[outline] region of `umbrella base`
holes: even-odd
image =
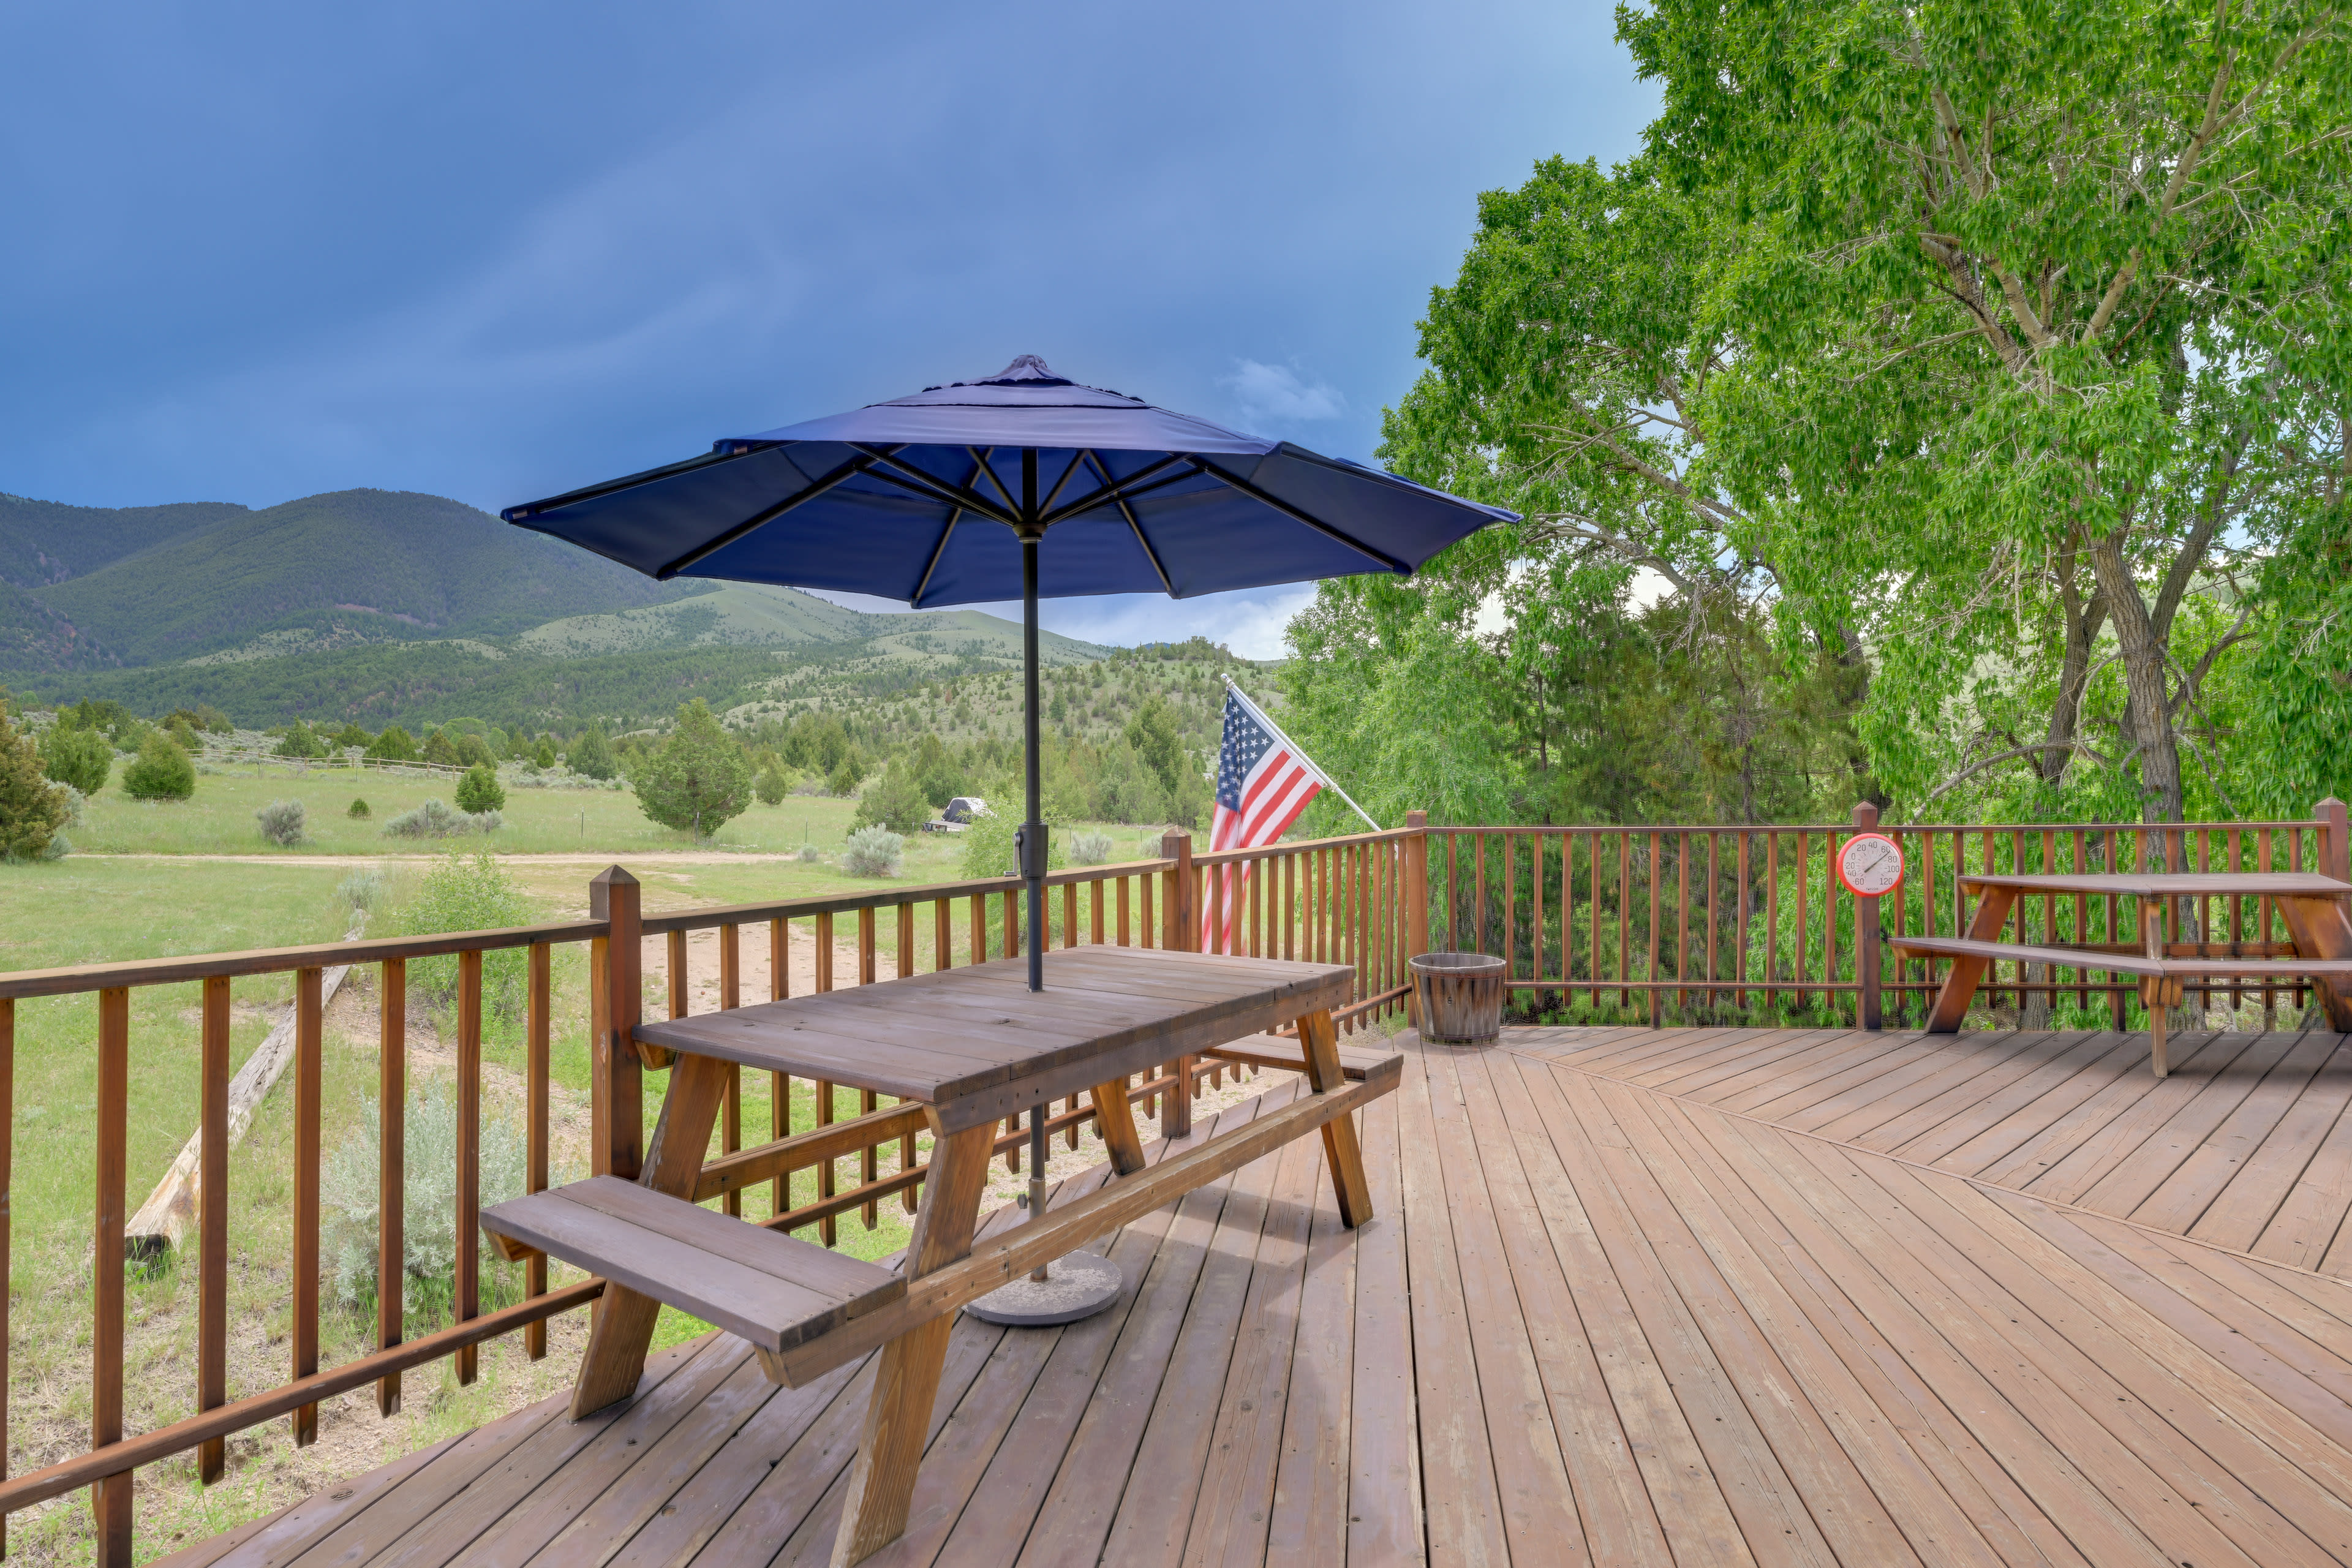
[[[1077,1251],[1050,1263],[1045,1283],[1023,1277],[965,1305],[962,1310],[984,1321],[1013,1327],[1041,1327],[1070,1323],[1095,1314],[1114,1302],[1123,1289],[1123,1277],[1118,1264],[1098,1256]]]

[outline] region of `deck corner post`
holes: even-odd
[[[2316,803],[2314,815],[2322,826],[2316,860],[2324,874],[2341,881],[2352,881],[2352,843],[2347,843],[2347,808],[2345,801],[2331,795]]]
[[[1428,952],[1429,921],[1427,885],[1428,814],[1424,809],[1407,812],[1404,825],[1410,837],[1404,840],[1403,943],[1407,987],[1406,1010],[1408,1026],[1419,1028],[1419,988],[1413,984],[1411,960]]]
[[[1882,1028],[1881,963],[1883,934],[1879,912],[1880,898],[1857,896],[1854,900],[1854,955],[1857,986],[1857,1024],[1861,1029],[1874,1031]],[[1879,820],[1878,806],[1864,800],[1853,805],[1851,819],[1856,833],[1876,831]]]
[[[590,919],[606,923],[607,934],[592,942],[592,949],[602,947],[599,1027],[593,1028],[592,1092],[594,1131],[591,1157],[593,1173],[635,1179],[640,1171],[643,1142],[642,1067],[632,1038],[642,1010],[642,913],[640,883],[621,867],[614,864],[590,883]]]
[[[1200,949],[1197,911],[1194,907],[1194,873],[1191,834],[1172,831],[1163,836],[1161,856],[1175,864],[1164,876],[1162,905],[1167,926],[1163,946],[1170,951],[1196,952]]]

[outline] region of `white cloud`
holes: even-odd
[[[1050,599],[1040,602],[1040,624],[1045,630],[1104,646],[1130,647],[1146,642],[1187,640],[1196,635],[1224,645],[1244,658],[1271,659],[1287,656],[1283,635],[1288,621],[1314,601],[1316,588],[1310,584],[1207,595],[1181,601],[1152,594]],[[877,613],[908,614],[904,603],[860,595],[825,590],[815,596],[855,609]],[[1018,623],[1022,613],[1018,601],[961,605]]]
[[[1246,418],[1280,422],[1327,420],[1342,416],[1346,407],[1344,396],[1324,381],[1308,384],[1290,367],[1244,359],[1236,361],[1234,374],[1221,378],[1219,384],[1233,395]]]

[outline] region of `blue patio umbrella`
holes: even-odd
[[[689,576],[851,592],[903,601],[918,608],[1022,598],[1025,672],[1025,816],[1016,837],[1019,872],[1026,882],[1030,989],[1041,990],[1046,841],[1040,816],[1037,604],[1041,598],[1160,591],[1176,597],[1367,573],[1409,574],[1441,549],[1511,513],[1420,486],[1368,467],[1234,431],[1055,374],[1036,355],[1021,355],[1003,373],[759,434],[719,439],[709,454],[504,510],[506,521],[558,537],[659,579]]]

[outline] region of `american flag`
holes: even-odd
[[[1277,841],[1322,787],[1322,778],[1286,738],[1265,722],[1236,690],[1229,689],[1223,713],[1223,731],[1215,794],[1211,848],[1218,851],[1265,846]],[[1235,921],[1249,873],[1249,864],[1224,867],[1213,879],[1202,912],[1202,951],[1234,952]]]

